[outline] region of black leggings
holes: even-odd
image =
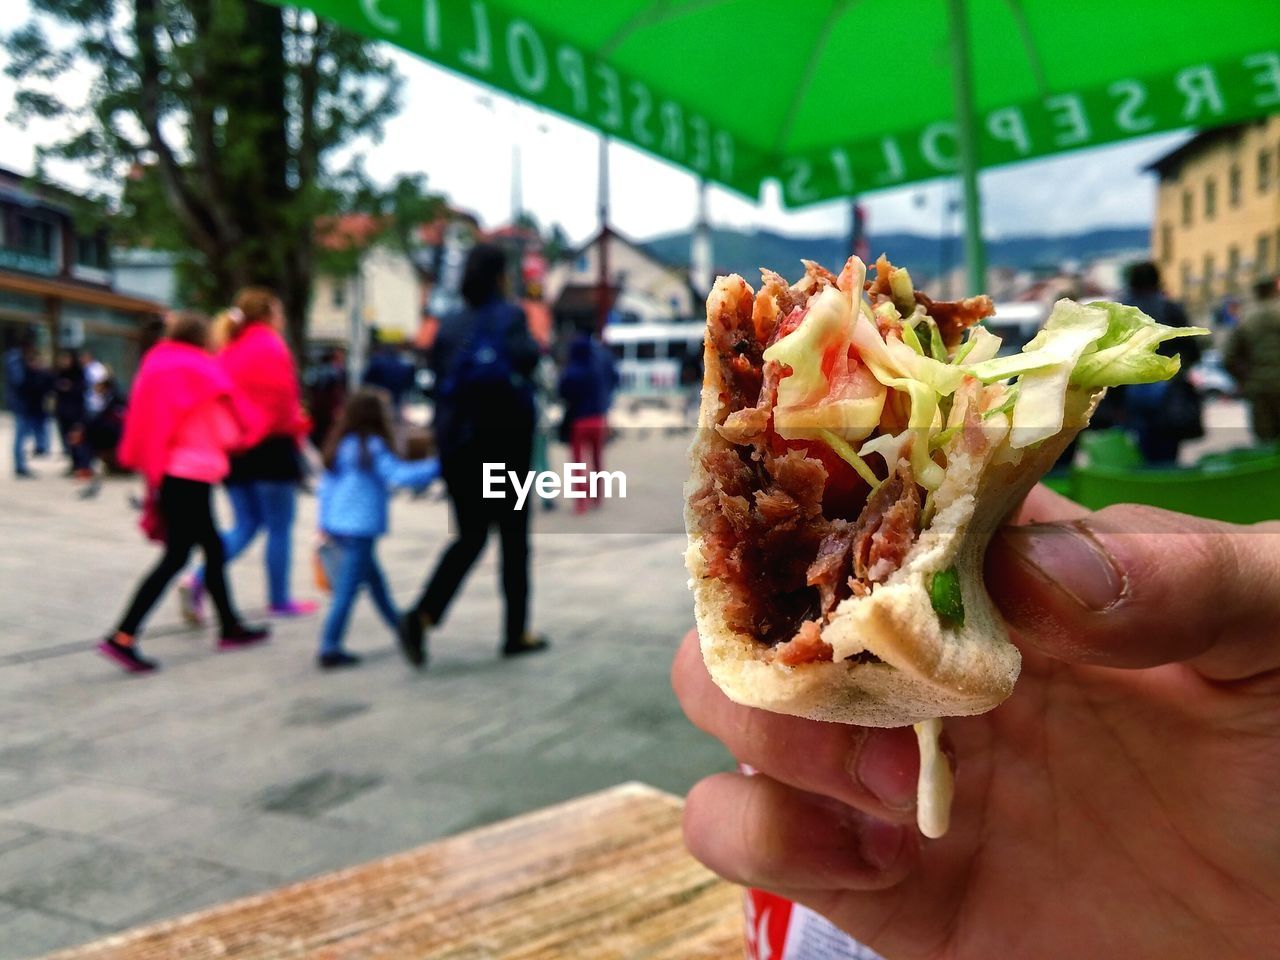
[[[454,510],[456,525],[455,538],[442,556],[417,605],[418,612],[437,624],[441,622],[451,601],[483,549],[491,526],[498,526],[502,549],[501,576],[505,605],[505,642],[508,647],[519,645],[525,634],[528,608],[529,516],[531,497],[520,512],[514,509],[514,498],[508,485],[505,489],[509,495],[502,499],[483,499],[481,460],[468,458],[462,464],[445,464],[443,474]],[[521,471],[528,469],[529,458],[518,454],[508,466]],[[504,456],[494,455],[492,461],[502,461]]]
[[[212,486],[207,483],[165,476],[159,491],[159,509],[166,526],[166,549],[161,559],[140,584],[117,631],[131,636],[137,633],[143,621],[171,582],[184,568],[193,547],[199,545],[205,557],[205,586],[217,610],[223,634],[232,633],[241,623],[232,606],[224,574],[224,556],[222,542],[214,522],[211,509]]]

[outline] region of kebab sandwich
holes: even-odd
[[[881,256],[870,281],[863,262],[854,256],[837,275],[810,261],[796,284],[766,269],[757,293],[740,276],[719,277],[708,299],[701,405],[686,496],[687,557],[702,653],[713,680],[737,703],[813,719],[876,726],[917,725],[923,756],[921,802],[945,808],[926,832],[945,830],[946,763],[937,751],[938,718],[985,713],[1010,696],[1021,660],[982,583],[983,554],[993,533],[1083,428],[1107,387],[1169,379],[1179,360],[1156,351],[1161,342],[1206,331],[1161,325],[1131,306],[1058,300],[1041,331],[1018,353],[1000,356],[1001,340],[978,322],[995,313],[990,297],[938,302],[914,288],[909,273]]]

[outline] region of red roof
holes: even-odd
[[[328,250],[336,251],[365,246],[386,227],[389,217],[378,217],[365,213],[349,213],[331,217],[318,217],[315,222],[316,241],[319,245]]]

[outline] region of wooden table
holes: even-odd
[[[627,784],[386,858],[54,954],[57,960],[272,960],[301,957],[346,960],[370,957],[453,960],[698,960],[742,958],[742,914],[740,890],[710,874],[684,851],[680,832],[681,800],[641,784]]]

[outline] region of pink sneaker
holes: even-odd
[[[311,600],[293,600],[283,605],[270,605],[269,610],[270,616],[282,618],[295,618],[308,616],[314,614],[319,608],[319,603]]]

